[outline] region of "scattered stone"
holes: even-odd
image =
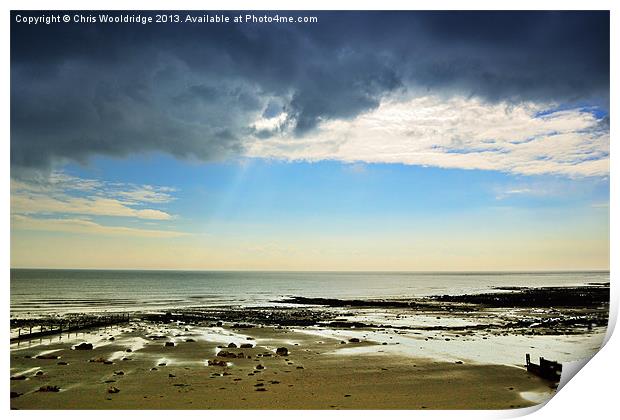
[[[124,351],[128,352],[130,352],[134,351],[130,348],[129,348]]]
[[[155,371],[159,370],[155,367],[154,367],[149,370],[153,371]]]
[[[84,342],[74,346],[75,351],[76,350],[92,350],[93,348],[93,344],[85,342]]]
[[[304,367],[302,366],[297,366],[296,369],[304,369]]]
[[[111,394],[119,393],[120,391],[121,390],[116,387],[112,386],[113,387],[108,388],[107,392]]]
[[[129,361],[133,359],[126,357],[124,357],[120,360],[125,361]]]
[[[174,378],[177,376],[171,373],[169,373],[168,377],[170,378]]]
[[[60,361],[56,364],[59,365],[65,366],[69,364],[68,363],[64,361]]]
[[[237,345],[234,343],[229,343],[227,347],[230,348],[237,348]]]
[[[288,356],[289,352],[287,348],[285,347],[280,347],[276,349],[276,354],[280,356]]]
[[[463,364],[463,362],[461,361],[456,361],[455,364]]]
[[[107,340],[111,341],[115,341],[115,337],[111,337]]]
[[[124,375],[124,371],[115,371],[114,374],[120,376]]]
[[[47,354],[43,355],[39,355],[36,357],[37,359],[46,360],[55,360],[59,358],[59,356],[54,355],[50,354]]]
[[[351,394],[345,394],[344,397],[351,397]]]
[[[256,388],[255,391],[262,392],[267,391],[267,389],[263,387],[259,388]]]
[[[348,340],[350,341],[348,342],[353,343],[358,343],[360,342],[359,338],[352,338]]]
[[[262,365],[260,364],[256,366],[255,369],[260,370],[264,369],[265,367]]]
[[[340,341],[340,344],[346,344],[346,342],[344,341]]]
[[[184,341],[188,342],[195,342],[195,340],[191,338],[189,338]]]
[[[45,373],[42,371],[37,371],[35,374],[35,376],[41,376]]]
[[[106,361],[103,361],[103,364],[109,365],[113,364],[113,361],[108,360],[104,360]]]
[[[166,363],[164,362],[162,362],[157,365],[159,366],[166,366]]]
[[[249,343],[244,343],[240,345],[240,348],[253,348],[253,344]]]
[[[25,380],[26,378],[26,376],[24,375],[14,375],[16,376],[12,376],[11,375],[10,380]]]
[[[219,366],[223,367],[227,366],[227,362],[222,360],[208,360],[208,366]]]
[[[236,358],[238,357],[236,353],[231,352],[223,350],[217,353],[218,358],[219,357],[232,358]],[[240,356],[242,358],[244,357],[243,353],[241,353]]]
[[[59,392],[60,390],[60,388],[59,387],[54,385],[55,386],[49,385],[44,385],[46,386],[41,386],[38,391],[39,392]]]
[[[10,398],[16,398],[24,394],[18,392],[12,391],[10,393]]]
[[[165,347],[174,347],[175,345],[175,343],[173,342],[169,342],[171,341],[165,343]]]

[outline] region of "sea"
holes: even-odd
[[[573,286],[609,282],[609,272],[351,272],[212,271],[93,270],[39,269],[11,269],[10,303],[11,317],[28,317],[49,314],[63,315],[69,313],[154,311],[171,308],[233,306],[242,307],[259,307],[278,306],[277,301],[287,297],[300,296],[306,297],[347,298],[402,299],[445,294],[451,295],[490,292],[502,287]]]

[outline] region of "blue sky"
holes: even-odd
[[[11,257],[13,267],[336,270],[536,270],[609,269],[609,15],[605,12],[371,12],[357,13],[320,12],[317,25],[121,26],[97,25],[32,26],[11,24]]]

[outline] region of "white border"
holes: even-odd
[[[10,9],[74,10],[87,9],[112,10],[164,10],[168,9],[257,10],[265,9],[288,10],[459,10],[554,10],[611,10],[611,30],[612,46],[616,44],[618,33],[617,3],[611,0],[565,1],[548,0],[495,1],[481,0],[441,0],[409,2],[393,0],[370,1],[364,0],[349,3],[324,0],[297,2],[278,0],[256,1],[224,0],[198,1],[178,0],[174,2],[157,0],[122,1],[116,0],[86,2],[73,0],[56,1],[51,5],[49,1],[33,0],[9,0],[3,2],[4,10],[0,43],[2,50],[2,92],[6,93],[2,105],[2,117],[4,132],[0,168],[3,178],[1,185],[2,215],[1,223],[3,235],[0,252],[0,263],[3,268],[2,285],[5,292],[3,302],[6,321],[9,317],[10,299],[9,287],[10,247],[10,207],[9,100],[10,84],[9,65]],[[467,418],[472,419],[513,417],[535,411],[530,418],[598,419],[611,417],[610,413],[617,412],[617,380],[620,376],[616,354],[620,354],[620,345],[617,335],[609,336],[614,328],[610,325],[607,345],[546,406],[539,410],[475,411],[392,411],[388,412],[366,411],[345,412],[335,411],[284,411],[220,412],[184,411],[182,415],[187,418],[202,418],[206,416],[224,416],[235,419],[252,417],[269,418],[274,420],[298,417],[312,418],[318,415],[329,418],[367,418],[386,415],[391,418],[408,419],[412,416],[424,418]],[[139,411],[125,412],[91,411],[86,414],[78,411],[34,411],[22,412],[9,410],[9,352],[5,350],[2,354],[2,363],[6,377],[2,385],[4,396],[2,402],[5,413],[18,418],[80,418],[86,415],[92,418],[104,418],[115,415],[128,416],[135,418],[164,418],[174,414],[164,411]],[[615,325],[618,308],[618,283],[619,225],[612,216],[610,238],[612,285],[610,324]],[[618,74],[617,54],[611,47],[611,109],[617,109],[618,91],[613,75]],[[620,208],[620,196],[612,178],[610,196],[610,211]],[[617,173],[616,159],[611,158],[611,174]],[[4,342],[9,343],[9,332],[5,325]],[[611,118],[611,133],[615,133],[614,123],[615,119]]]

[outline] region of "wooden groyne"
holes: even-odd
[[[120,324],[128,323],[130,319],[130,314],[115,314],[111,315],[86,315],[64,319],[44,319],[11,321],[13,330],[17,329],[17,336],[11,337],[11,342],[33,339],[45,336],[54,335],[77,331],[87,329],[105,327]]]
[[[528,371],[537,375],[545,379],[557,382],[560,380],[562,368],[561,364],[555,361],[551,361],[547,360],[542,357],[539,358],[539,365],[531,362],[530,354],[526,354],[526,367]]]

